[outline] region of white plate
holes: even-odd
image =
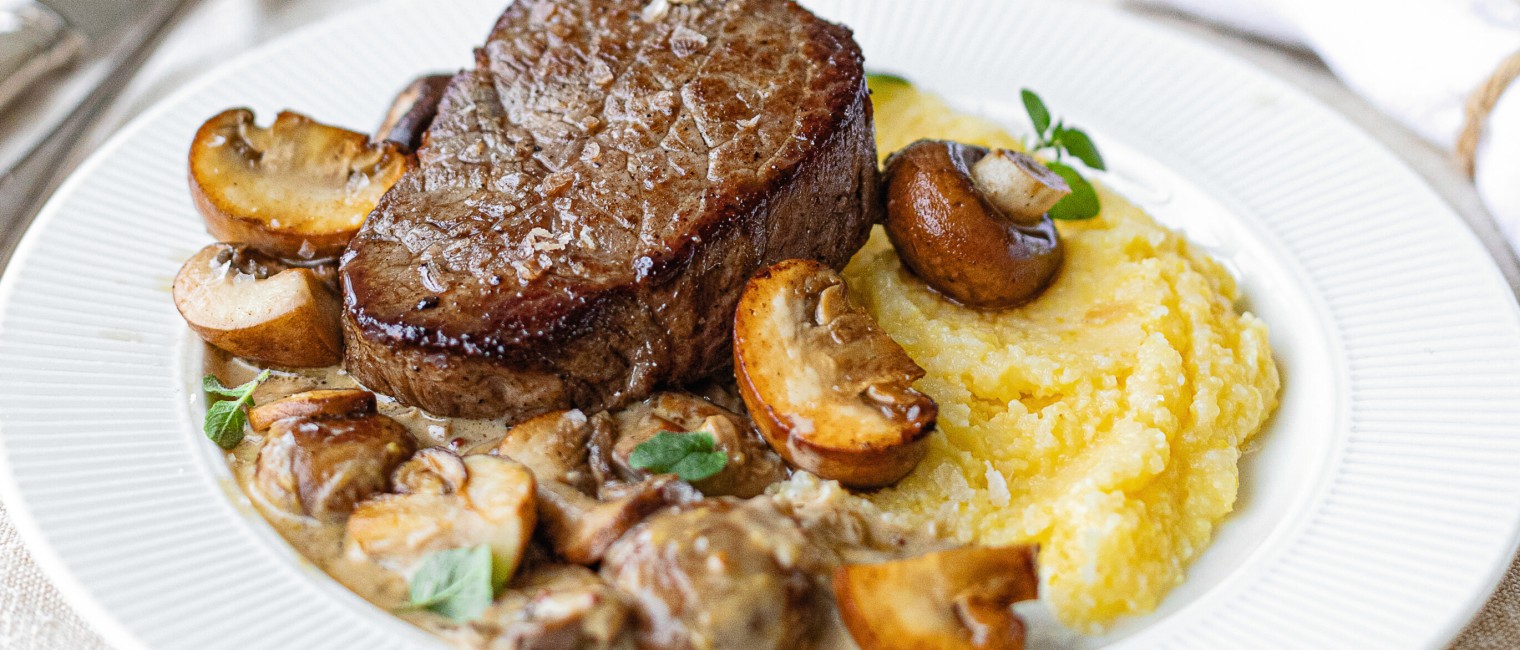
[[[1514,550],[1520,515],[1520,316],[1508,287],[1474,237],[1417,177],[1342,117],[1253,68],[1168,32],[1104,10],[990,0],[813,0],[812,7],[855,28],[872,68],[904,73],[959,103],[1021,127],[1015,93],[1021,85],[1037,89],[1058,112],[1093,131],[1115,170],[1108,180],[1224,260],[1240,277],[1251,308],[1268,322],[1284,375],[1283,405],[1246,463],[1238,512],[1157,613],[1121,623],[1107,639],[1064,639],[1077,645],[1198,647],[1437,647],[1452,638],[1494,585]],[[463,66],[501,8],[502,0],[435,2],[395,2],[317,25],[223,67],[139,119],[93,157],[52,200],[0,283],[0,443],[7,504],[38,559],[71,601],[116,645],[195,648],[402,647],[431,644],[429,637],[356,598],[299,559],[240,499],[216,453],[199,432],[199,344],[178,319],[167,290],[180,262],[208,241],[186,193],[184,157],[195,126],[223,107],[249,104],[265,119],[286,106],[338,124],[369,128],[397,89],[416,73]]]

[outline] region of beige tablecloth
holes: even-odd
[[[111,112],[93,141],[109,136],[109,131],[188,79],[205,70],[206,66],[311,20],[370,0],[207,0],[177,28]],[[1520,287],[1514,258],[1480,205],[1473,189],[1444,155],[1382,116],[1344,88],[1313,58],[1198,25],[1170,15],[1126,8],[1146,18],[1197,36],[1245,58],[1300,87],[1347,114],[1420,172],[1461,214],[1488,245],[1513,286]],[[0,648],[19,650],[42,649],[90,650],[108,647],[64,601],[36,566],[0,507]],[[1451,648],[1465,650],[1520,648],[1520,566],[1512,566],[1496,593]],[[1083,0],[1092,3],[1122,6],[1122,0]]]

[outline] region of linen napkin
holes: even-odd
[[[1142,4],[1169,8],[1280,43],[1314,50],[1348,87],[1428,141],[1461,157],[1461,150],[1469,150],[1473,178],[1481,198],[1515,249],[1520,250],[1520,90],[1513,76],[1520,75],[1520,0],[1137,0]],[[1490,102],[1471,103],[1474,94],[1484,94],[1485,85]]]

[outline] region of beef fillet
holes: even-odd
[[[614,408],[646,396],[659,385],[691,382],[727,367],[734,307],[745,282],[756,270],[786,258],[809,258],[840,268],[863,243],[880,209],[872,116],[859,49],[847,29],[821,20],[789,0],[699,0],[683,2],[620,0],[517,0],[502,16],[471,69],[452,78],[414,168],[386,194],[342,259],[346,369],[368,387],[440,415],[521,419],[556,408]]]

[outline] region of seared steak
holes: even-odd
[[[517,0],[503,15],[477,58],[477,67],[453,78],[419,152],[420,164],[387,194],[344,255],[346,367],[364,385],[437,414],[520,419],[555,408],[614,408],[646,396],[659,385],[694,381],[728,366],[733,311],[744,282],[758,269],[785,258],[813,258],[838,268],[862,245],[879,209],[873,126],[859,49],[848,30],[820,19],[787,0],[586,0]]]

